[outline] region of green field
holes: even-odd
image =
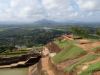
[[[79,75],[92,75],[93,72],[100,71],[100,62],[95,62],[97,63],[92,64],[84,71]]]
[[[25,48],[14,50],[16,49],[12,50],[9,50],[9,49],[1,53],[0,52],[0,57],[11,57],[24,55],[28,53],[38,53],[42,50],[42,46],[34,46],[31,48]]]
[[[74,70],[77,66],[81,65],[86,62],[88,62],[94,60],[100,56],[100,55],[90,54],[86,55],[85,57],[83,57],[75,63],[74,64],[69,66],[70,67],[65,68],[65,71],[70,72]]]
[[[67,47],[74,44],[75,42],[76,41],[64,40],[60,40],[60,41],[56,39],[54,42],[56,44],[62,49],[66,49],[66,47]]]
[[[7,50],[4,52],[0,53],[0,57],[10,57],[19,56],[25,54],[26,54],[30,51],[26,49],[22,50],[15,50],[13,51]]]
[[[62,51],[53,57],[53,61],[56,63],[59,63],[65,61],[65,60],[69,60],[74,59],[82,55],[85,55],[86,53],[82,48],[75,46],[73,41],[64,41],[60,43],[56,41],[56,43],[59,47],[63,49]]]

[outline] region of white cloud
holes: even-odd
[[[18,16],[21,17],[27,17],[31,10],[32,10],[30,6],[26,6],[28,7],[24,7],[20,12],[19,10]]]
[[[0,8],[1,14],[0,15],[0,19],[18,19],[16,18],[21,19],[19,18],[23,19],[21,18],[26,19],[30,19],[31,18],[32,20],[32,16],[34,20],[38,18],[38,19],[42,19],[44,15],[43,12],[42,8],[41,10],[41,5],[40,5],[38,0],[9,0],[8,2],[10,3],[0,3],[0,4],[2,8]]]
[[[76,17],[80,14],[77,12],[75,12],[69,15],[71,17]]]
[[[62,0],[64,1],[58,0],[41,0],[43,1],[43,5],[45,9],[48,14],[48,18],[57,19],[68,19],[73,17],[73,18],[77,16],[78,12],[76,15],[76,10],[74,10],[73,6],[71,4],[70,0]]]
[[[21,20],[26,19],[31,19],[38,20],[46,18],[44,19],[60,20],[62,20],[75,19],[83,17],[82,18],[93,16],[95,15],[95,12],[99,12],[100,10],[100,0],[7,0],[3,1],[5,0],[0,0],[0,19],[23,19]],[[98,17],[97,14],[96,17]]]
[[[100,1],[100,0],[76,0],[76,1],[78,5],[81,10],[89,10],[87,11],[94,10],[98,10],[96,11],[100,10],[100,5],[99,7]]]
[[[11,7],[15,7],[22,1],[20,0],[11,0],[10,5]]]
[[[88,15],[88,16],[92,16],[94,13],[93,12],[89,12]]]

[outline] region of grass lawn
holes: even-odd
[[[64,49],[69,46],[74,44],[74,41],[67,40],[63,40],[59,41],[60,40],[55,40],[54,43],[58,45],[61,49]]]
[[[87,68],[89,69],[87,69],[80,74],[81,75],[92,75],[93,72],[95,72],[99,70],[100,72],[100,62],[95,62],[97,63],[92,64]]]
[[[66,68],[65,67],[65,71],[69,72],[73,71],[76,67],[86,62],[88,62],[94,60],[98,57],[100,56],[100,55],[90,54],[87,55],[81,59],[77,61],[77,62],[70,66]]]
[[[86,52],[82,49],[74,45],[69,45],[71,46],[65,47],[67,48],[63,50],[59,53],[53,57],[53,61],[56,63],[59,63],[64,61],[65,60],[73,59],[79,57],[81,55],[86,54]]]

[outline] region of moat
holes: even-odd
[[[35,54],[28,54],[16,57],[4,58],[0,58],[0,75],[28,75],[29,73],[29,67],[36,64],[37,63],[38,63],[41,57],[41,55],[37,53],[33,53]]]
[[[0,75],[28,75],[28,68],[6,68],[4,69],[0,69]]]

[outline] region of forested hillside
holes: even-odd
[[[19,46],[24,46],[29,47],[36,46],[40,46],[45,44],[48,43],[48,42],[53,40],[53,38],[57,37],[65,33],[66,33],[66,29],[65,31],[61,29],[53,29],[45,27],[41,28],[23,27],[19,28],[21,27],[16,27],[12,28],[8,27],[6,28],[0,28],[0,52],[1,52],[8,49],[13,49],[16,45]]]

